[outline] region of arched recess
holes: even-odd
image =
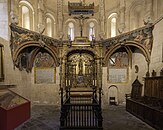
[[[135,47],[139,49],[140,49],[146,60],[149,65],[150,61],[150,54],[146,47],[143,45],[137,42],[133,41],[127,41],[126,43],[120,44],[120,43],[115,45],[109,49],[104,57],[104,63],[106,67],[108,63],[109,62],[105,62],[108,61],[109,57],[118,49],[124,46],[125,47],[130,47],[128,48],[133,47]]]
[[[29,51],[30,55],[30,62],[29,66],[32,67],[34,60],[35,56],[38,54],[41,49],[43,49],[47,51],[52,57],[55,62],[56,66],[60,65],[59,64],[58,56],[57,53],[57,49],[51,47],[45,44],[44,47],[42,47],[40,42],[34,41],[30,42],[32,41],[28,42],[26,42],[19,46],[15,51],[13,55],[13,62],[15,63],[17,61],[18,57],[21,53],[23,53],[24,50],[30,48],[34,47],[30,53]]]
[[[111,97],[115,98],[115,103],[118,104],[118,87],[116,85],[112,85],[108,87],[108,100],[110,105],[110,98],[111,100],[110,96]]]
[[[145,14],[145,1],[143,0],[141,1],[136,1],[132,2],[131,6],[129,8],[129,24],[130,30],[134,30],[135,29],[143,26],[144,25],[143,21]]]
[[[158,0],[156,1],[157,5],[156,3],[157,9],[158,10],[154,12],[158,12],[157,13],[156,17],[158,18],[162,16],[163,8],[162,9],[163,3],[163,1],[162,0]]]
[[[19,17],[20,15],[19,22],[20,26],[25,27],[26,28],[23,24],[23,20],[24,22],[23,17],[23,6],[25,10],[30,12],[28,12],[29,14],[29,19],[28,17],[29,27],[28,26],[27,29],[32,30],[34,30],[34,22],[35,24],[34,16],[34,12],[35,14],[34,9],[31,3],[25,0],[21,0],[19,3]]]

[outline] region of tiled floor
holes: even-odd
[[[104,109],[103,112],[103,117],[104,119],[103,124],[104,130],[155,130],[140,120],[125,111],[125,106],[109,106],[108,109]],[[41,106],[37,105],[32,107],[32,113],[31,118],[30,120],[26,122],[18,128],[14,130],[59,130],[59,122],[60,112],[58,107],[52,106]]]

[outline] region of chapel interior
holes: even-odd
[[[163,7],[163,0],[0,0],[0,130],[121,130],[163,130]]]

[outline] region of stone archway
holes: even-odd
[[[111,100],[115,99],[115,105],[118,105],[118,87],[116,85],[112,85],[108,87],[108,104],[112,103],[111,102]]]
[[[30,72],[32,69],[35,58],[38,53],[42,51],[45,51],[50,54],[54,61],[56,66],[60,65],[59,64],[59,62],[56,49],[53,47],[51,47],[47,45],[41,46],[41,43],[39,42],[33,41],[29,41],[31,42],[25,42],[22,44],[17,48],[15,50],[13,54],[13,59],[14,65],[20,69],[21,71],[23,67],[28,72]],[[22,66],[20,64],[22,57],[22,55],[26,63],[26,65]]]
[[[23,66],[25,67],[24,69],[29,73],[32,68],[32,66],[35,58],[37,54],[38,53],[43,50],[47,52],[52,57],[54,61],[56,66],[59,66],[59,61],[58,50],[57,46],[60,42],[59,40],[48,37],[41,34],[24,29],[13,24],[10,25],[11,31],[11,45],[10,43],[12,58],[13,58],[14,66],[18,67],[21,70],[20,68],[21,64],[19,64],[22,58],[28,64]]]
[[[108,61],[109,57],[118,49],[122,47],[130,48],[131,47],[135,47],[139,49],[141,51],[145,58],[148,64],[149,62],[150,64],[150,54],[147,48],[143,45],[137,42],[133,41],[127,41],[126,43],[118,44],[117,44],[114,46],[110,47],[105,55],[104,60],[105,65],[107,66],[107,62],[105,61]]]

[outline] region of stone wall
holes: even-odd
[[[117,88],[118,89],[114,91],[117,91],[113,93],[117,93],[117,97],[116,97],[117,99],[116,100],[117,104],[121,104],[125,102],[125,94],[129,94],[131,91],[131,68],[129,68],[128,73],[129,71],[128,76],[128,81],[125,83],[109,83],[107,79],[108,74],[107,67],[103,67],[103,73],[102,77],[103,85],[102,83],[103,87],[102,85],[103,89],[103,96],[102,94],[103,102],[103,107],[107,106],[108,104],[109,106],[109,96],[110,98],[109,91],[109,87],[113,85],[115,85]]]
[[[155,25],[153,32],[154,39],[153,43],[153,47],[151,55],[150,71],[151,74],[152,70],[155,70],[157,73],[158,76],[160,71],[163,67],[163,37],[162,39],[163,33],[163,27],[162,29],[163,25],[163,20],[160,21],[160,22]]]
[[[141,51],[137,49],[138,50],[135,50],[132,56],[132,63],[131,78],[131,83],[133,83],[138,76],[138,80],[144,85],[144,78],[142,78],[146,76],[146,72],[148,71],[148,67],[147,62],[144,56]],[[139,66],[138,67],[138,72],[136,73],[135,65]],[[144,91],[144,86],[142,90],[142,96]],[[131,91],[130,92],[131,94]]]
[[[4,38],[4,39],[8,40],[8,7],[7,0],[1,0],[0,3],[0,37]]]
[[[9,43],[7,40],[0,38],[0,45],[1,43],[4,47],[4,73],[5,75],[4,82],[1,82],[0,84],[5,84],[16,85],[16,88],[12,88],[12,90],[30,100],[32,104],[53,104],[58,105],[60,104],[59,85],[59,67],[56,68],[56,84],[35,84],[34,81],[34,72],[32,69],[32,73],[28,73],[25,71],[21,71],[16,68],[14,68],[12,60],[11,53],[9,45]]]

